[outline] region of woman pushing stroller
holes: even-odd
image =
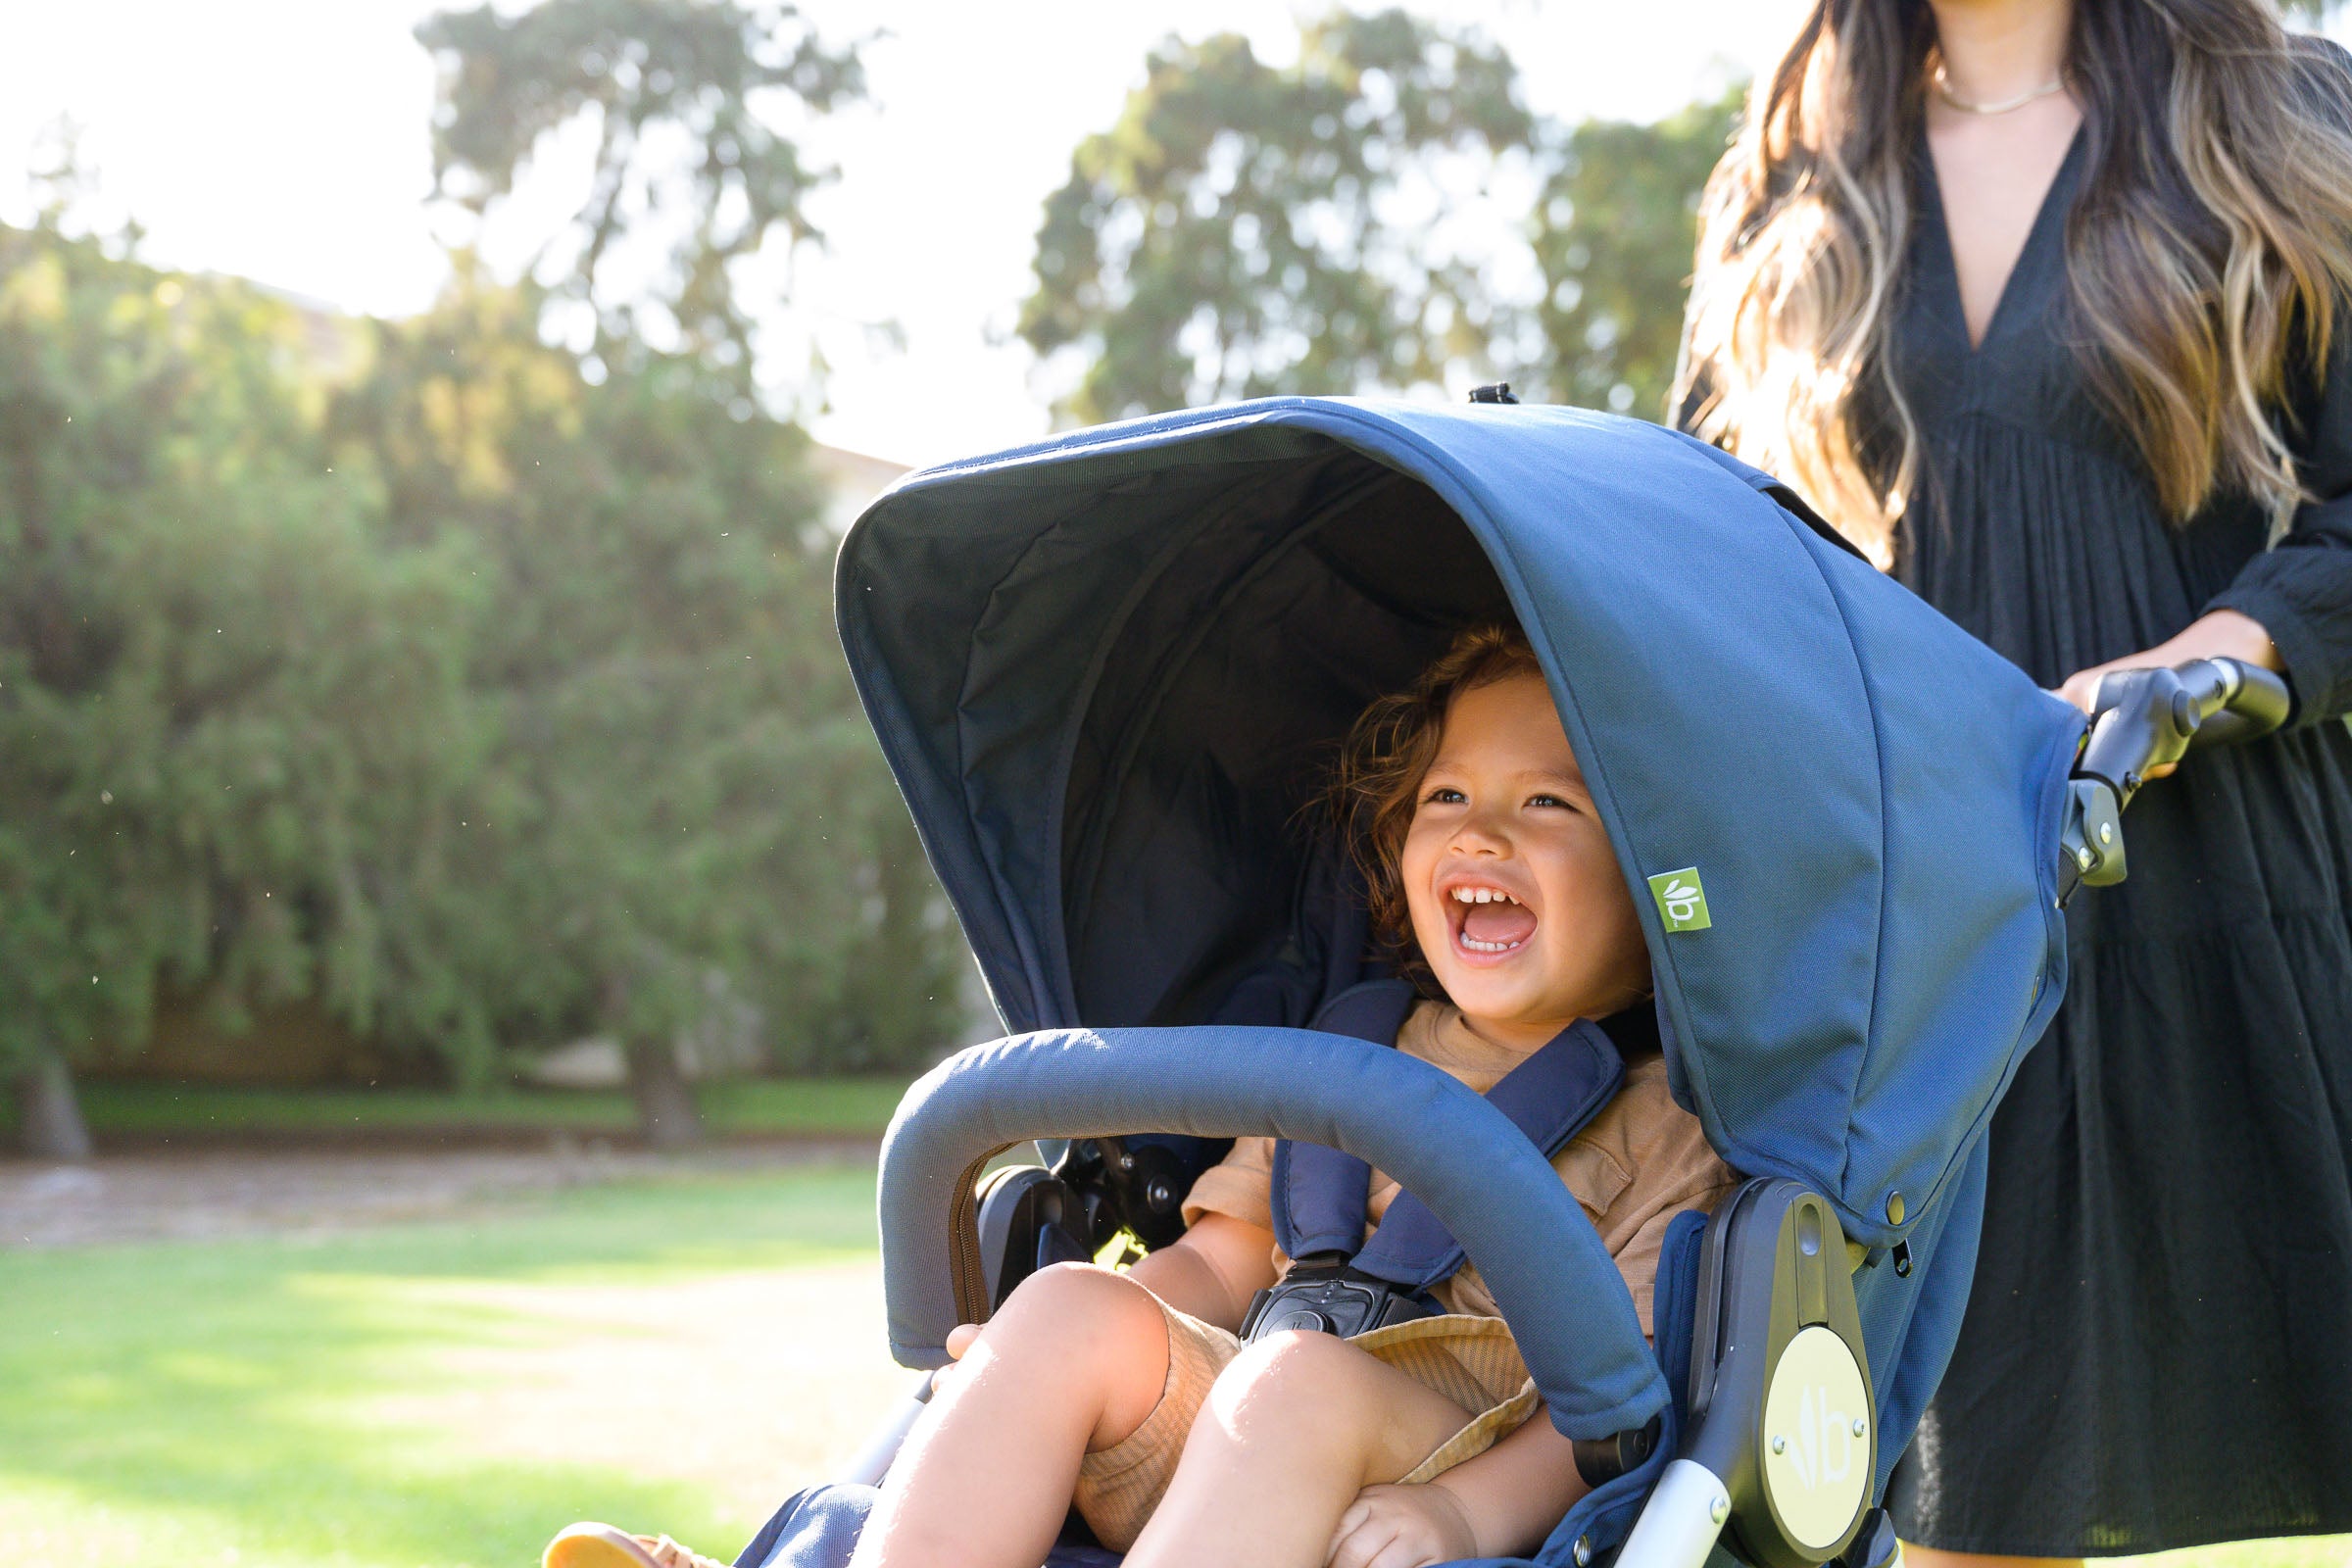
[[[1531,1551],[1586,1490],[1565,1439],[1544,1419],[1524,1363],[1473,1266],[1428,1288],[1423,1314],[1347,1339],[1299,1329],[1240,1338],[1253,1298],[1293,1267],[1277,1242],[1274,1141],[1245,1138],[1188,1195],[1186,1235],[1120,1273],[1081,1263],[1046,1268],[1022,1283],[985,1326],[956,1329],[930,1406],[894,1465],[854,1560],[861,1568],[1035,1568],[1074,1507],[1099,1540],[1140,1567],[1200,1563],[1393,1568]],[[1632,899],[1532,650],[1517,629],[1489,624],[1466,632],[1405,691],[1373,704],[1350,733],[1331,798],[1368,890],[1374,933],[1418,990],[1394,1044],[1483,1093],[1567,1036],[1604,1020],[1624,1058],[1622,1083],[1551,1162],[1600,1233],[1649,1329],[1651,1286],[1666,1226],[1681,1211],[1711,1206],[1739,1180],[1670,1095],[1648,1009],[1650,961]],[[547,1568],[702,1562],[671,1543],[577,1525],[550,1544]],[[1398,1195],[1396,1183],[1372,1174],[1363,1218],[1376,1227]]]

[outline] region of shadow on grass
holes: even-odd
[[[267,1239],[0,1254],[0,1540],[33,1509],[58,1563],[101,1558],[74,1548],[74,1511],[139,1537],[135,1560],[449,1567],[532,1564],[551,1530],[581,1513],[646,1521],[715,1544],[744,1534],[740,1521],[722,1523],[704,1490],[589,1466],[485,1461],[438,1430],[370,1424],[366,1413],[381,1396],[450,1388],[435,1358],[452,1346],[522,1344],[551,1330],[499,1310],[436,1303],[412,1286],[439,1280],[627,1281],[839,1260],[871,1250],[872,1178],[866,1171],[816,1170],[781,1176],[649,1184],[569,1194],[482,1222],[416,1225],[313,1241]],[[663,1410],[646,1424],[651,1442],[677,1413]]]

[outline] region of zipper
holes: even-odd
[[[978,1235],[976,1185],[987,1162],[1014,1145],[1005,1144],[988,1150],[969,1163],[956,1182],[949,1222],[952,1251],[951,1268],[958,1323],[983,1324],[993,1313]]]

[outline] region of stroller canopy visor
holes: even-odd
[[[2063,990],[2063,928],[2053,907],[2060,804],[2081,716],[1841,546],[1770,480],[1706,446],[1653,425],[1560,408],[1281,399],[1113,425],[912,476],[872,505],[843,542],[836,585],[841,634],[866,709],[1008,1029],[1201,1023],[1243,977],[1298,956],[1299,887],[1312,854],[1299,820],[1350,720],[1372,697],[1406,683],[1466,622],[1508,614],[1529,633],[1645,926],[1674,1083],[1725,1158],[1745,1172],[1790,1175],[1832,1198],[1850,1236],[1874,1246],[1902,1240],[1951,1176]]]

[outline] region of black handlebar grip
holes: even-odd
[[[2219,671],[2225,687],[2188,743],[2190,751],[2231,745],[2265,736],[2284,724],[2292,709],[2291,693],[2282,675],[2233,659],[2206,659],[2190,668]]]
[[[2292,703],[2284,680],[2275,673],[2235,660],[2215,658],[2177,666],[2112,671],[2102,678],[2095,697],[2093,726],[2074,774],[2103,781],[2114,789],[2119,805],[2127,805],[2152,769],[2179,761],[2192,747],[2233,744],[2269,733],[2285,720]]]

